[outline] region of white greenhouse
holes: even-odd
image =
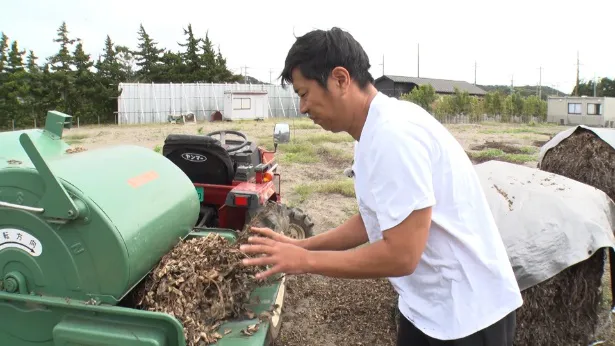
[[[302,116],[299,112],[299,99],[291,87],[284,88],[279,85],[224,83],[217,84],[211,83],[120,83],[119,88],[121,95],[117,98],[118,105],[117,124],[133,124],[164,123],[168,121],[169,117],[194,116],[197,121],[211,121],[214,113],[221,112],[224,118],[233,119],[272,118],[297,117]],[[225,98],[228,94],[233,95],[240,101],[234,101],[230,108],[226,105]],[[241,102],[240,108],[246,108],[250,103],[250,110],[242,109],[236,110],[234,106],[240,106],[237,102]],[[250,102],[245,100],[245,95],[249,95]]]

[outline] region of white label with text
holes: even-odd
[[[22,250],[35,257],[40,256],[43,250],[42,245],[38,239],[30,234],[24,231],[18,229],[10,228],[4,228],[0,230],[0,251],[7,248],[17,248]]]

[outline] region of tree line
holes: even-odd
[[[604,77],[606,78],[602,78],[597,82],[590,80],[585,82],[583,81],[579,83],[578,94],[576,85],[573,89],[572,95],[585,96],[608,97],[615,97],[615,78],[612,79]]]
[[[158,42],[148,34],[143,25],[138,29],[136,49],[116,44],[107,36],[102,54],[96,60],[85,51],[82,39],[71,35],[64,21],[59,27],[54,41],[59,45],[57,53],[47,58],[41,63],[33,50],[21,50],[17,39],[13,39],[3,32],[0,36],[0,129],[14,128],[29,128],[42,122],[48,110],[57,110],[79,118],[82,123],[114,123],[117,109],[117,98],[121,93],[117,85],[122,82],[165,83],[189,83],[193,82],[214,83],[235,82],[244,79],[241,75],[234,74],[227,68],[226,61],[219,48],[215,49],[207,33],[202,37],[196,36],[190,23],[184,30],[184,42],[179,44],[182,49],[176,52],[160,47]]]
[[[401,95],[401,99],[404,99],[416,103],[438,118],[461,115],[469,117],[471,121],[476,121],[483,118],[484,115],[491,116],[497,116],[503,121],[509,121],[514,117],[520,117],[525,123],[534,117],[541,121],[546,120],[547,108],[547,102],[534,95],[524,97],[518,92],[514,92],[510,94],[506,95],[500,91],[493,91],[489,92],[482,98],[470,95],[467,91],[462,91],[456,88],[454,94],[450,95],[437,95],[435,89],[431,84],[425,84],[413,89],[411,92]]]

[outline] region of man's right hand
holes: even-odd
[[[299,239],[295,239],[276,232],[268,228],[252,227],[251,230],[256,233],[264,237],[269,238],[278,242],[286,243],[301,247],[301,242]]]

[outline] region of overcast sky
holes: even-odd
[[[384,74],[417,76],[417,44],[420,44],[420,76],[474,82],[474,65],[477,61],[477,84],[511,84],[511,78],[515,85],[538,84],[542,65],[542,84],[556,87],[565,92],[571,92],[576,77],[577,49],[580,53],[580,78],[615,77],[615,47],[613,43],[613,1],[586,0],[573,2],[535,0],[495,1],[477,0],[455,1],[371,1],[357,7],[357,1],[224,1],[188,0],[160,1],[112,0],[98,1],[56,0],[3,1],[0,12],[0,28],[11,40],[16,39],[22,49],[31,49],[42,59],[56,53],[59,47],[53,40],[62,21],[66,21],[71,36],[82,38],[86,52],[96,59],[102,51],[106,34],[116,43],[136,48],[139,23],[163,47],[176,51],[180,48],[176,42],[184,42],[183,29],[191,22],[196,35],[203,35],[208,30],[212,41],[220,47],[232,70],[239,74],[246,65],[248,74],[268,83],[271,74],[274,79],[279,75],[287,52],[297,36],[315,28],[326,29],[336,25],[348,31],[363,45],[370,58],[374,78],[382,75],[382,59],[384,54]]]

